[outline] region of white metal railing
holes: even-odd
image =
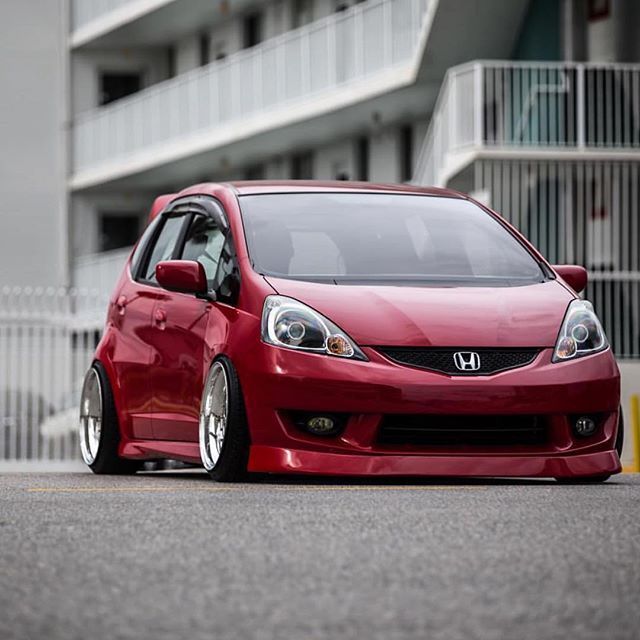
[[[474,163],[474,189],[485,194],[489,204],[528,237],[552,263],[572,263],[584,265],[589,270],[589,282],[585,295],[595,306],[617,358],[640,359],[640,153],[637,160],[586,161],[574,160],[480,160]]]
[[[72,0],[71,11],[71,15],[72,28],[75,30],[88,24],[93,21],[106,15],[128,4],[134,4],[139,0]]]
[[[508,148],[598,150],[610,149],[623,150],[640,149],[640,65],[559,63],[475,62],[450,69],[443,84],[416,168],[414,180],[422,184],[443,185],[464,163],[466,153],[484,149]]]
[[[0,294],[0,463],[8,461],[61,461],[78,459],[76,420],[79,395],[83,378],[102,330],[107,300],[103,294],[53,289],[3,288]]]
[[[153,86],[136,94],[78,116],[74,126],[73,140],[74,172],[78,172],[118,162],[131,156],[217,128],[223,129],[233,122],[241,123],[253,116],[265,117],[278,108],[294,104],[302,99],[311,99],[369,78],[376,73],[391,70],[411,60],[416,52],[426,9],[432,0],[369,0],[343,12],[337,13],[215,62]]]
[[[127,248],[83,256],[76,258],[73,265],[72,280],[74,287],[85,290],[94,290],[109,294],[115,285],[132,248]]]

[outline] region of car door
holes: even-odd
[[[203,365],[206,331],[214,305],[210,300],[202,299],[191,294],[163,291],[159,294],[154,310],[155,333],[152,369],[153,403],[153,431],[155,439],[198,442],[198,421],[203,379]],[[178,255],[181,259],[199,261],[204,267],[210,289],[213,290],[225,238],[225,230],[220,225],[220,220],[201,213],[192,215]]]
[[[108,315],[108,320],[113,330],[107,334],[108,345],[115,374],[114,384],[118,387],[119,392],[117,396],[121,401],[122,430],[135,439],[147,439],[152,437],[151,410],[152,391],[148,372],[151,359],[150,330],[153,310],[156,302],[155,290],[137,280],[136,275],[153,243],[160,223],[159,218],[149,226],[138,243],[129,265],[129,272],[122,277],[110,303]]]
[[[132,264],[132,278],[127,289],[122,292],[116,304],[121,305],[119,312],[123,319],[126,330],[122,332],[126,339],[125,344],[126,349],[121,349],[125,357],[120,357],[122,367],[128,367],[127,375],[121,378],[122,391],[130,397],[132,429],[135,438],[149,439],[154,437],[152,415],[154,410],[152,377],[150,373],[155,358],[156,338],[156,330],[154,312],[159,296],[163,293],[157,282],[155,275],[155,267],[157,263],[173,257],[184,227],[191,217],[181,212],[181,214],[162,214],[152,225],[153,229],[148,243],[136,264]],[[132,356],[126,358],[130,351]]]

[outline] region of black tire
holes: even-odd
[[[557,482],[561,484],[597,484],[605,482],[612,476],[608,474],[606,475],[592,476],[588,477],[568,478],[556,478]],[[615,450],[621,458],[624,441],[624,420],[622,407],[619,408],[619,418],[615,443]]]
[[[120,440],[120,432],[118,419],[110,383],[105,370],[101,363],[97,361],[91,366],[99,376],[103,408],[102,425],[99,443],[98,452],[93,463],[88,465],[95,474],[104,475],[122,475],[133,474],[141,468],[141,462],[122,458],[118,454],[118,447]]]
[[[227,425],[219,457],[213,468],[207,471],[215,482],[236,482],[248,479],[247,469],[249,454],[250,438],[243,396],[236,370],[231,361],[227,357],[221,356],[212,361],[211,369],[217,363],[221,365],[226,375],[228,398]],[[202,401],[204,404],[207,387],[207,382],[205,382]],[[211,374],[210,370],[207,380]]]

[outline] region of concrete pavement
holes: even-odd
[[[202,473],[175,472],[121,478],[76,474],[6,474],[0,476],[0,639],[100,639],[104,638],[311,639],[321,638],[396,639],[625,639],[640,638],[640,475],[619,476],[600,486],[563,486],[547,481],[447,483],[347,483],[278,479],[262,484],[215,485]]]

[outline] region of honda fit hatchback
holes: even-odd
[[[167,458],[202,464],[215,480],[230,481],[254,472],[338,475],[466,476],[535,476],[600,481],[619,471],[622,441],[619,372],[601,325],[590,303],[577,296],[586,284],[586,272],[578,266],[552,266],[503,218],[464,195],[444,190],[351,183],[263,183],[202,184],[157,200],[148,226],[127,263],[110,300],[105,331],[83,385],[79,436],[84,460],[96,474],[136,472],[143,461]]]

